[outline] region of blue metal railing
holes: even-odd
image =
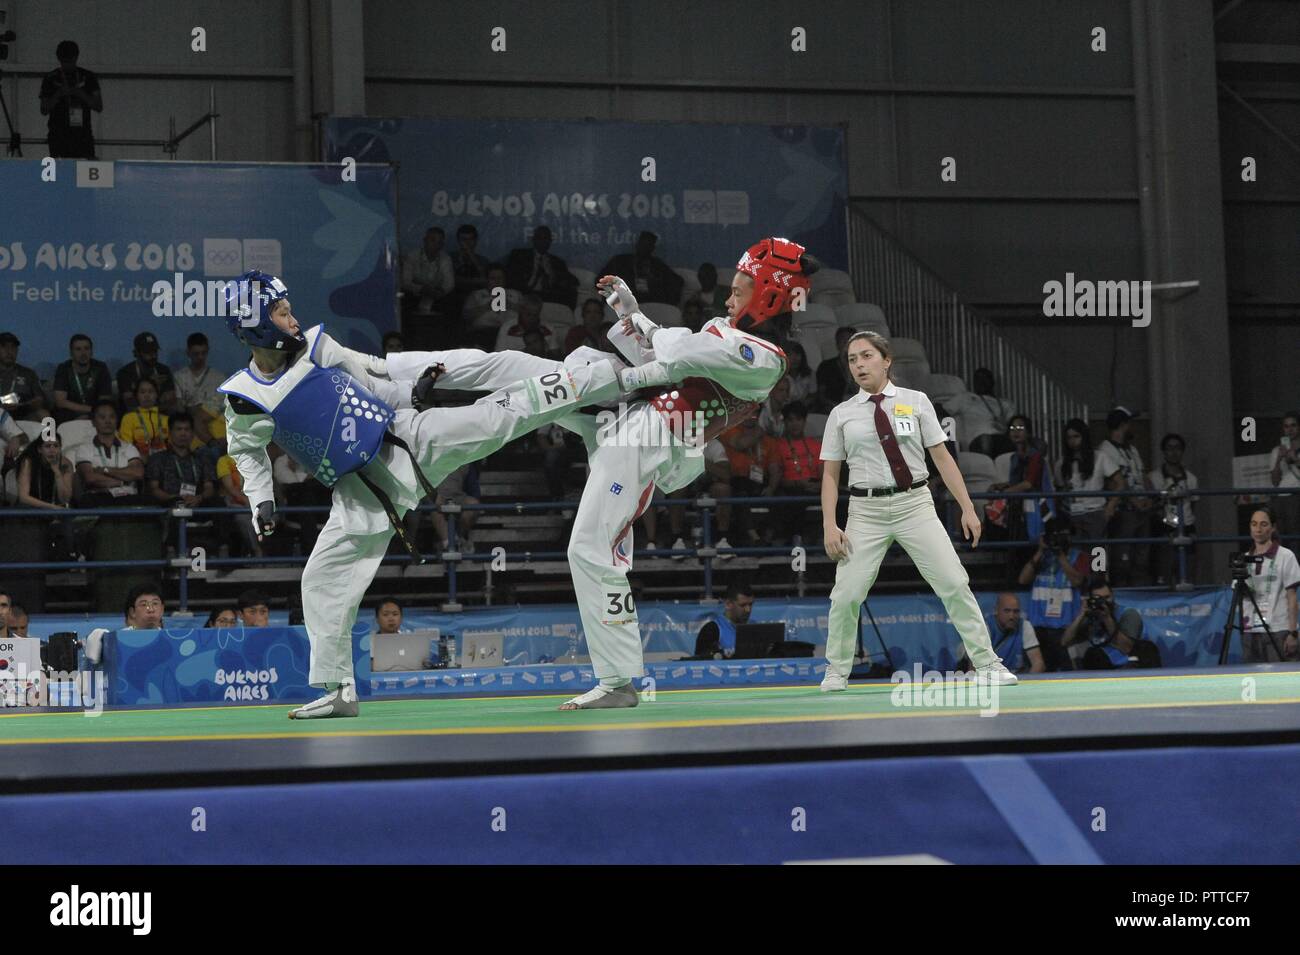
[[[0,517],[48,517],[59,521],[85,517],[132,518],[155,516],[165,521],[180,521],[176,529],[177,557],[116,560],[0,562],[0,573],[11,571],[78,569],[171,568],[177,571],[179,610],[187,610],[193,558],[189,550],[189,522],[229,514],[248,519],[248,508],[223,506],[194,509],[140,506],[69,509],[53,512],[17,507],[0,508]],[[715,563],[725,555],[763,557],[792,554],[792,545],[731,547],[719,552],[714,539],[714,511],[721,505],[755,508],[786,504],[820,505],[820,496],[776,496],[669,498],[653,502],[652,507],[679,507],[696,509],[700,512],[701,546],[682,549],[645,548],[634,552],[639,557],[694,557],[701,560],[706,598],[713,595]],[[576,510],[577,501],[420,505],[419,512],[440,511],[447,519],[447,550],[432,557],[444,564],[449,605],[457,603],[457,566],[462,562],[490,565],[498,555],[495,551],[459,553],[456,515],[466,511],[518,513]],[[1237,535],[1190,536],[1184,528],[1174,536],[1080,539],[1071,542],[1084,547],[1159,544],[1174,547],[1178,558],[1178,588],[1191,587],[1187,579],[1188,554],[1195,544],[1238,543],[1246,539]],[[1148,498],[1159,510],[1171,504],[1177,509],[1181,528],[1189,494],[1184,491],[1137,490],[1057,493],[1054,498],[1059,508],[1064,499],[1093,498]],[[293,555],[262,557],[205,557],[205,567],[229,567],[306,564],[307,556]],[[1275,496],[1277,488],[1197,489],[1192,496]],[[989,491],[970,494],[972,501],[1044,499],[1039,491],[1016,492]],[[567,560],[566,549],[514,553],[515,562]],[[949,495],[944,502],[944,524],[955,545],[964,544],[954,521],[954,502]],[[981,550],[1023,549],[1036,543],[1023,539],[1002,541],[984,540],[979,545]],[[279,515],[329,512],[328,506],[289,506],[277,509]],[[385,557],[382,563],[399,564],[412,562],[408,554],[396,553]],[[841,491],[841,503],[849,497]]]

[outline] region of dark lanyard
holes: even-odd
[[[191,465],[188,469],[191,473],[192,477],[191,479],[197,491],[199,482],[196,467],[196,463],[192,455],[184,459]],[[182,484],[186,483],[185,476],[182,472],[179,462],[181,458],[173,453],[173,464],[179,479]]]
[[[80,374],[76,370],[75,363],[71,368],[73,380],[76,385],[80,403],[85,404],[85,395],[84,386],[82,382]],[[93,378],[93,366],[89,371]]]

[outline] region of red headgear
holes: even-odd
[[[772,237],[763,239],[748,249],[737,265],[737,271],[751,276],[755,284],[754,291],[747,306],[733,323],[739,327],[752,327],[791,309],[794,288],[810,289],[810,280],[800,260],[806,249],[799,244],[783,238]]]

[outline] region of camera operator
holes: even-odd
[[[1252,513],[1249,526],[1253,547],[1245,553],[1249,582],[1258,610],[1247,601],[1245,609],[1247,613],[1243,635],[1243,662],[1279,662],[1273,646],[1274,640],[1287,661],[1297,659],[1297,587],[1300,583],[1300,568],[1295,553],[1280,544],[1277,538],[1278,527],[1274,513],[1269,507],[1258,507]],[[1274,638],[1271,642],[1264,625]]]
[[[1063,648],[1062,639],[1066,626],[1082,603],[1081,589],[1086,582],[1089,569],[1087,553],[1071,545],[1070,522],[1064,517],[1053,517],[1047,521],[1036,552],[1022,567],[1018,580],[1020,586],[1032,586],[1027,619],[1034,629],[1041,647],[1046,668],[1051,671],[1074,669],[1069,655]]]
[[[1144,667],[1159,667],[1161,663],[1159,652],[1155,644],[1142,638],[1143,622],[1138,612],[1130,607],[1119,612],[1108,580],[1103,576],[1094,576],[1088,582],[1088,594],[1083,607],[1065,632],[1062,646],[1090,643],[1082,658],[1082,669],[1113,669],[1131,666]]]

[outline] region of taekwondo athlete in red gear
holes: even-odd
[[[623,279],[603,276],[596,285],[623,321],[610,330],[609,338],[634,367],[654,362],[665,366],[673,384],[626,409],[612,420],[571,415],[557,422],[582,434],[589,450],[590,473],[576,514],[568,555],[584,631],[598,686],[564,704],[561,709],[619,708],[638,705],[633,680],[645,673],[638,619],[627,577],[632,565],[634,523],[650,502],[655,486],[672,493],[704,473],[703,448],[708,441],[753,415],[787,369],[786,357],[780,348],[746,330],[792,309],[795,289],[808,290],[816,263],[799,244],[771,237],[752,246],[740,260],[727,304],[729,317],[711,320],[696,334],[685,328],[661,328],[644,316]],[[571,369],[605,354],[585,347],[565,358]]]

